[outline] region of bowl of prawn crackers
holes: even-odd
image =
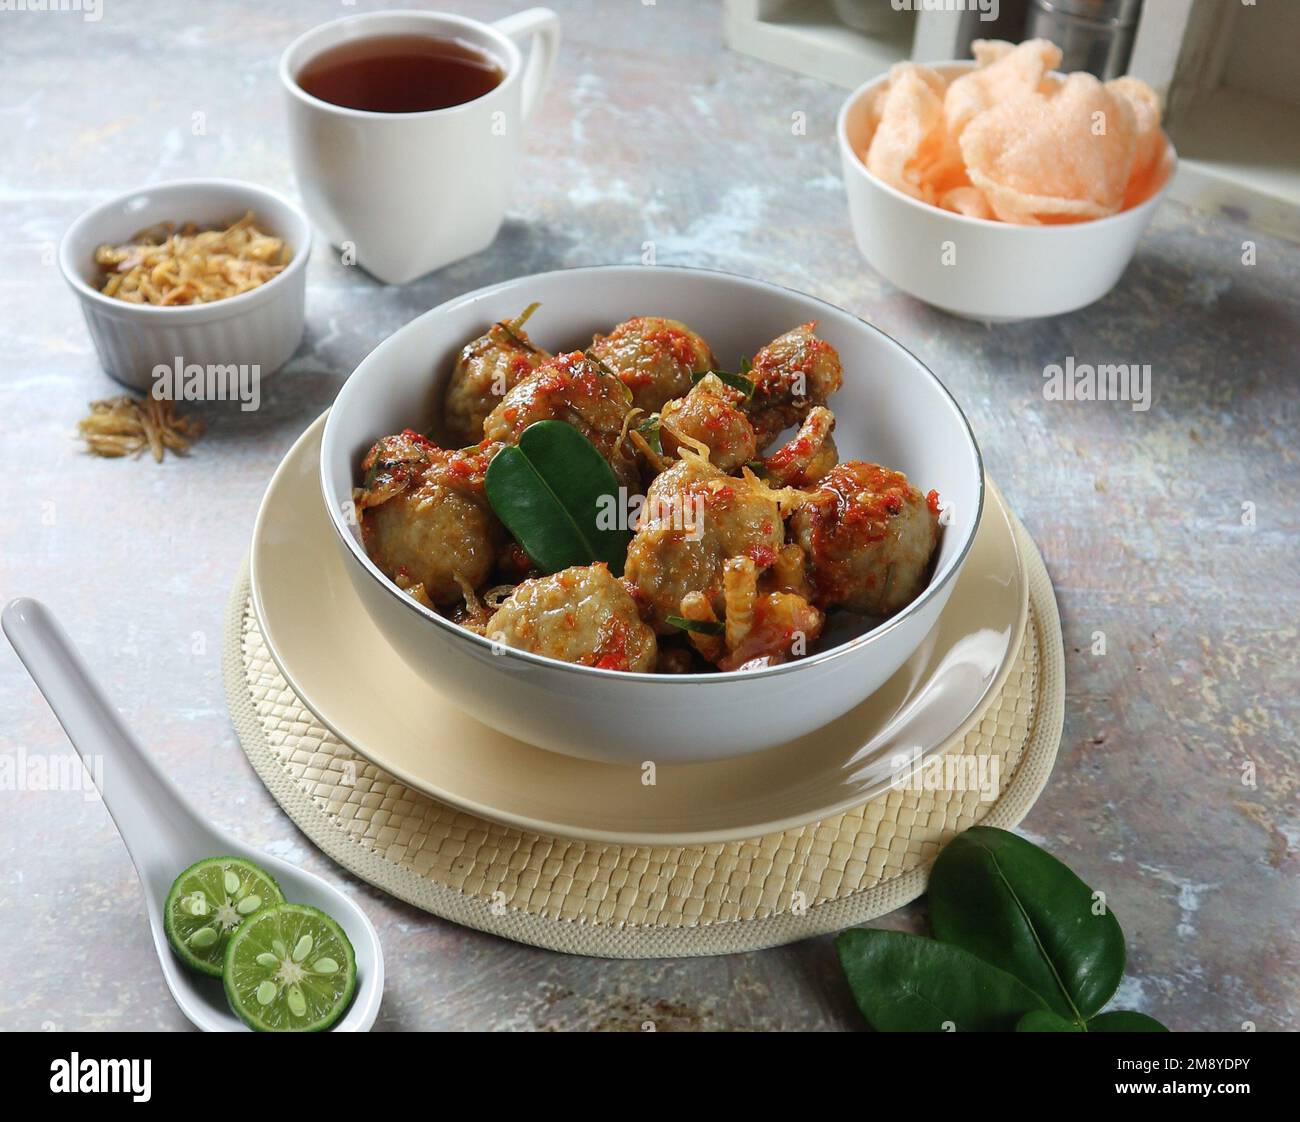
[[[965,416],[939,379],[900,344],[843,309],[769,283],[709,270],[636,265],[580,268],[523,277],[461,296],[420,316],[376,348],[349,377],[331,411],[322,437],[321,485],[350,582],[381,636],[432,685],[483,723],[531,744],[573,756],[627,764],[694,762],[763,751],[818,729],[867,699],[919,648],[943,611],[974,539],[985,497],[980,452]]]
[[[837,120],[841,160],[855,240],[868,262],[898,289],[951,313],[995,323],[1066,313],[1100,299],[1118,282],[1173,175],[1177,156],[1161,126],[1160,98],[1145,82],[1126,76],[1103,83],[1088,73],[1059,74],[1060,49],[1044,39],[1019,44],[979,39],[972,46],[974,61],[931,64],[903,63],[855,90]]]

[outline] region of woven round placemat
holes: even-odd
[[[413,790],[356,753],[325,729],[285,682],[265,645],[252,607],[247,568],[237,580],[228,609],[224,647],[225,683],[234,726],[252,766],[289,816],[322,851],[359,877],[409,903],[455,922],[536,946],[578,954],[631,958],[694,956],[758,949],[852,926],[893,911],[923,893],[929,866],[944,842],[977,822],[1009,829],[1023,818],[1046,782],[1059,745],[1064,711],[1064,661],[1059,619],[1049,577],[1031,538],[1013,518],[1029,584],[1030,614],[1006,681],[969,733],[947,746],[945,752],[999,758],[1000,795],[985,802],[978,790],[894,790],[855,809],[800,828],[739,842],[664,847],[603,844],[537,835],[475,816]]]

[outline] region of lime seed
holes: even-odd
[[[313,940],[310,935],[304,934],[297,942],[294,948],[292,956],[294,962],[302,962],[311,951],[313,944]]]
[[[305,1015],[306,1011],[306,1003],[305,998],[301,990],[297,986],[289,987],[287,995],[287,1001],[290,1011],[296,1016],[300,1017]]]
[[[240,878],[233,871],[227,870],[224,873],[223,883],[227,894],[234,895],[238,890],[240,886]]]
[[[333,958],[323,957],[316,962],[312,968],[315,973],[322,974],[330,974],[335,973],[338,969],[338,963]]]
[[[190,945],[198,949],[205,949],[215,944],[219,936],[217,930],[211,927],[205,927],[197,930],[187,939]]]
[[[260,896],[255,894],[247,896],[236,905],[236,909],[239,914],[246,916],[256,911],[261,907],[262,901]]]
[[[255,996],[259,1004],[263,1006],[269,1005],[274,999],[276,995],[276,985],[267,979],[259,984],[256,991]]]

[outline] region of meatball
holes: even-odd
[[[802,486],[815,482],[825,476],[837,462],[838,454],[832,435],[835,423],[834,415],[826,407],[818,406],[812,409],[804,420],[797,434],[764,460],[768,480],[776,485],[791,486]]]
[[[924,496],[902,474],[874,464],[853,460],[834,467],[809,493],[809,498],[791,517],[790,531],[807,556],[809,576],[816,591],[816,602],[823,607],[838,605],[863,614],[886,616],[897,612],[917,597],[926,584],[930,560],[938,539],[937,493]]]
[[[569,662],[605,669],[648,672],[656,668],[657,644],[654,631],[640,619],[635,601],[620,581],[602,564],[569,568],[552,575],[530,579],[517,586],[489,620],[485,635],[495,642]]]
[[[692,385],[692,375],[716,369],[719,365],[708,344],[697,334],[680,322],[659,317],[635,317],[618,325],[606,336],[596,335],[590,352],[612,369],[632,392],[634,405],[648,413],[660,410],[665,403],[688,393]]]
[[[473,449],[446,452],[415,434],[402,434],[401,438],[386,438],[378,443],[363,463],[368,483],[356,495],[363,540],[369,556],[382,571],[417,600],[441,604],[452,604],[487,583],[506,532],[489,506],[484,489],[484,473],[496,448],[488,445]],[[426,461],[417,471],[410,461],[396,469],[403,477],[401,484],[394,483],[394,470],[384,458],[402,446],[421,451]]]
[[[570,424],[584,434],[609,462],[619,483],[633,490],[639,490],[639,469],[626,436],[627,421],[631,406],[628,392],[621,382],[580,351],[552,357],[513,387],[487,417],[483,427],[487,439],[514,445],[528,425],[545,420],[558,420]]]
[[[753,477],[739,479],[728,476],[697,456],[687,457],[657,477],[650,488],[626,557],[625,575],[661,635],[675,630],[665,617],[682,614],[682,599],[690,593],[701,592],[719,618],[725,613],[724,568],[729,557],[746,556],[761,570],[773,564],[784,541],[781,511],[771,490]]]
[[[401,492],[429,466],[439,449],[426,438],[414,430],[406,429],[402,433],[380,438],[362,460],[363,486],[354,490],[354,499],[359,510],[379,505]]]
[[[760,449],[764,449],[785,429],[799,425],[813,407],[826,404],[828,397],[842,385],[842,365],[836,349],[813,333],[816,324],[814,320],[785,333],[765,346],[755,355],[748,375],[754,382],[754,392],[745,407],[757,434]]]
[[[476,444],[483,438],[483,422],[508,391],[551,356],[531,342],[523,326],[537,306],[533,304],[513,320],[494,323],[486,333],[464,347],[457,359],[444,398],[444,429],[449,443],[459,447]]]
[[[661,446],[667,456],[680,455],[678,437],[690,438],[707,446],[710,460],[723,472],[731,472],[754,459],[757,451],[754,431],[748,419],[738,406],[744,396],[727,385],[713,374],[707,374],[683,397],[667,402],[662,409],[660,419]]]

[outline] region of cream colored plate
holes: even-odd
[[[967,731],[1001,684],[1024,630],[1028,609],[1027,586],[1017,545],[1000,493],[992,487],[975,543],[939,624],[909,661],[868,701],[830,725],[786,746],[738,759],[658,769],[649,785],[641,770],[579,760],[534,748],[482,726],[424,683],[384,642],[351,589],[320,497],[318,463],[322,417],[293,446],[270,483],[256,522],[250,560],[253,603],[267,645],[289,685],[331,731],[372,762],[416,789],[485,817],[539,833],[622,844],[675,845],[739,839],[783,831],[842,812],[888,790],[896,755],[929,752]],[[709,735],[708,712],[663,713],[663,720],[694,723],[703,738]]]

